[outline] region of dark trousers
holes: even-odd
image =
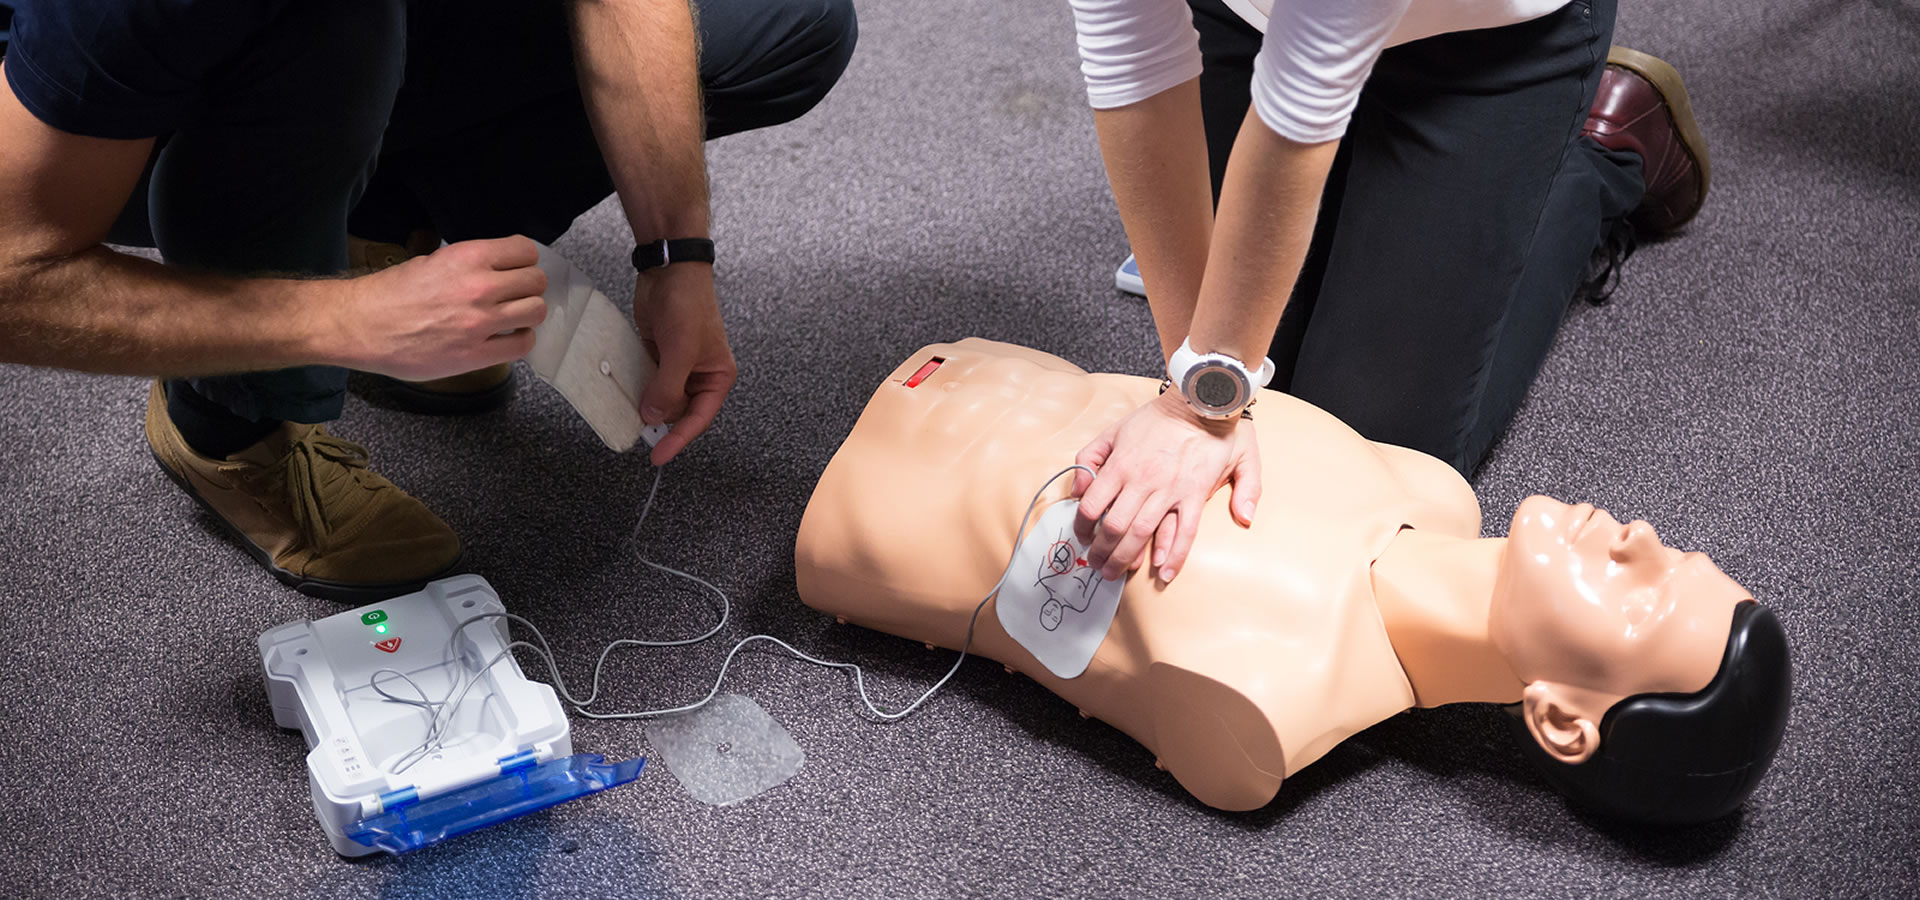
[[[1470,475],[1511,420],[1537,373],[1572,297],[1609,228],[1637,205],[1644,191],[1639,156],[1608,151],[1580,135],[1606,60],[1614,22],[1615,0],[1576,0],[1547,17],[1505,27],[1442,35],[1388,49],[1373,70],[1333,165],[1305,266],[1269,350],[1278,371],[1273,385],[1331,412],[1370,439],[1420,449]],[[1230,148],[1250,103],[1249,79],[1262,36],[1217,0],[1191,0],[1205,61],[1201,90],[1216,197]]]
[[[119,243],[157,247],[171,264],[236,274],[331,275],[345,270],[348,231],[375,240],[399,241],[413,228],[432,226],[448,241],[522,234],[549,243],[614,189],[580,98],[563,4],[510,0],[337,0],[292,6],[242,59],[234,60],[208,89],[203,115],[162,142],[111,239]],[[857,31],[851,0],[696,0],[708,139],[791,120],[814,106],[837,81],[852,53]],[[319,422],[340,415],[348,373],[335,367],[304,368],[187,380],[194,392],[245,418]]]

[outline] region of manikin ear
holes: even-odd
[[[1523,717],[1528,729],[1538,744],[1552,756],[1570,765],[1584,762],[1596,752],[1599,739],[1596,724],[1582,712],[1578,710],[1548,682],[1537,681],[1529,684],[1523,692]]]

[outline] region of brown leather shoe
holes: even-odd
[[[431,415],[464,415],[481,413],[502,407],[512,398],[515,388],[511,363],[504,363],[445,378],[414,382],[377,376],[392,405],[405,411]],[[402,245],[371,241],[349,235],[348,240],[349,270],[363,273],[379,271],[418,256],[430,253],[440,245],[439,237],[430,231],[416,229]]]
[[[382,270],[415,257],[432,253],[440,244],[439,236],[430,230],[418,229],[410,234],[404,243],[398,244],[372,241],[348,235],[348,266],[351,273],[362,274]]]
[[[1650,55],[1622,47],[1612,47],[1583,133],[1609,149],[1631,151],[1641,156],[1646,192],[1641,204],[1628,217],[1634,226],[1653,235],[1676,231],[1694,217],[1704,203],[1710,180],[1710,164],[1706,142],[1700,131],[1679,73],[1669,64]]]
[[[156,380],[150,391],[145,427],[150,449],[163,470],[231,531],[244,549],[285,584],[316,597],[359,603],[375,602],[420,589],[426,582],[451,574],[462,554],[458,535],[420,502],[367,468],[367,453],[363,447],[329,434],[322,426],[287,423],[260,442],[221,461],[199,455],[188,446],[167,415],[164,385]]]

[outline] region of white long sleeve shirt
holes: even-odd
[[[1285,138],[1308,144],[1341,138],[1370,71],[1384,48],[1443,33],[1501,26],[1537,18],[1563,6],[1568,0],[1226,0],[1227,4],[1266,34],[1255,62],[1252,90],[1253,106],[1264,123]],[[1071,0],[1090,103],[1098,110],[1136,103],[1200,75],[1202,66],[1197,36],[1186,0]]]

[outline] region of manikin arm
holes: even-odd
[[[704,156],[704,127],[693,11],[685,0],[575,0],[571,6],[577,68],[593,127],[634,235],[641,243],[711,234]],[[717,302],[711,264],[685,261],[640,274],[633,299],[637,326],[660,364],[642,399],[642,418],[650,424],[674,421],[676,428],[652,450],[653,463],[663,465],[711,424],[738,376]]]

